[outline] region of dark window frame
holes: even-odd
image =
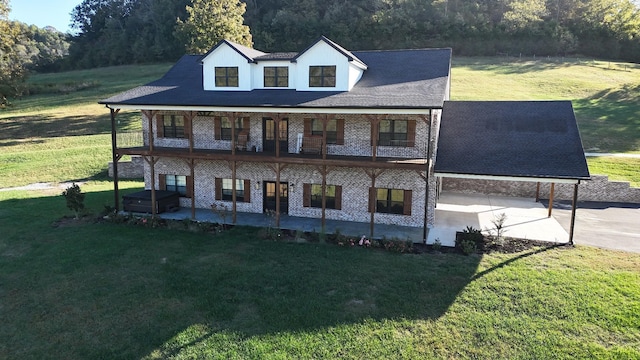
[[[232,179],[226,178],[221,178],[221,200],[228,201],[233,201],[233,186]],[[244,180],[236,179],[236,202],[244,202],[245,198],[245,191],[248,190],[244,188]]]
[[[409,120],[403,119],[383,119],[378,125],[378,146],[386,146],[407,147],[409,140]],[[382,131],[383,127],[383,123],[388,123],[388,131]],[[399,130],[404,126],[404,131]]]
[[[310,201],[309,205],[313,208],[322,208],[322,184],[310,184]],[[326,185],[326,191],[325,195],[326,199],[325,205],[325,209],[336,209],[336,185]]]
[[[382,188],[375,188],[376,196],[375,213],[381,213],[403,215],[405,206],[404,202],[405,196],[405,190],[400,189]],[[397,200],[398,195],[402,199],[401,201]],[[380,193],[386,193],[384,197]],[[394,201],[394,194],[396,197]]]
[[[338,123],[337,119],[332,119],[328,121],[326,134],[327,138],[327,144],[338,144],[337,137],[337,123]],[[322,120],[313,118],[315,119],[311,119],[311,135],[316,136],[323,136],[322,124]]]
[[[221,117],[220,120],[221,140],[232,140],[231,123],[228,117]],[[236,139],[240,132],[244,130],[243,126],[244,118],[241,117],[234,120],[235,124],[235,133]]]
[[[187,186],[188,186],[187,180],[187,176],[183,175],[179,175],[165,174],[165,191],[171,191],[178,192],[181,197],[186,197],[188,192]],[[184,181],[179,181],[179,179],[182,180]],[[183,183],[184,185],[179,184]]]
[[[289,68],[285,66],[271,66],[269,67],[264,67],[263,72],[263,83],[264,87],[289,87]],[[267,74],[267,69],[274,71],[273,76]]]
[[[334,65],[324,65],[320,66],[309,66],[309,87],[336,87],[337,67]],[[319,75],[315,70],[319,70]]]
[[[237,66],[235,67],[214,67],[215,87],[239,87],[239,70]]]
[[[162,137],[167,138],[186,138],[186,132],[185,121],[184,116],[180,115],[163,115],[163,122]],[[181,121],[181,125],[177,124]]]

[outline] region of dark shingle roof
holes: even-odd
[[[211,53],[223,44],[226,44],[237,52],[245,58],[250,62],[254,62],[254,58],[262,56],[267,55],[267,54],[261,51],[251,48],[245,46],[225,39],[219,42],[205,54],[201,56],[201,60],[205,58]]]
[[[416,50],[368,51],[352,52],[368,66],[361,79],[350,92],[310,91],[297,91],[289,89],[261,89],[250,91],[203,91],[201,56],[183,56],[161,79],[116,95],[100,102],[101,104],[146,106],[161,105],[175,106],[274,107],[298,107],[321,108],[326,107],[359,108],[429,108],[442,106],[448,89],[451,49],[420,49]]]
[[[444,105],[440,128],[440,135],[435,166],[435,172],[474,175],[507,176],[541,178],[572,179],[586,179],[590,177],[571,101],[474,101],[466,102],[447,101]]]

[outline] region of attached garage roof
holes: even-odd
[[[574,112],[570,101],[450,101],[444,103],[435,168],[436,175],[448,177],[495,178],[516,178],[532,181],[574,180],[589,179],[590,177]]]

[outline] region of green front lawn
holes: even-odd
[[[272,242],[259,239],[255,228],[239,227],[217,235],[99,223],[69,222],[59,228],[51,225],[64,214],[71,215],[58,191],[42,193],[0,192],[0,358],[16,359],[67,358],[97,359],[166,358],[487,358],[640,358],[640,255],[584,247],[543,249],[508,255],[465,256],[450,254],[406,255],[315,243],[303,244]],[[112,200],[111,183],[93,182],[83,188],[87,193],[86,204],[95,213]],[[122,192],[138,190],[140,183],[121,183]]]

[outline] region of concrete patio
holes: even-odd
[[[528,198],[518,198],[487,195],[474,195],[454,193],[442,193],[437,204],[435,226],[428,231],[428,244],[433,244],[437,238],[445,246],[455,246],[455,233],[469,226],[486,232],[494,227],[492,221],[502,213],[507,214],[504,236],[560,243],[568,243],[568,234],[554,217],[548,217],[548,212],[544,205]],[[418,243],[423,241],[423,228],[376,224],[374,230],[374,238],[384,237],[410,240]],[[364,235],[369,236],[370,224],[366,223],[331,220],[326,220],[326,233],[335,233],[337,229],[344,235],[358,237]],[[321,232],[321,219],[281,215],[280,228],[310,232]],[[248,213],[238,213],[236,224],[263,227],[275,225],[275,219],[264,214]],[[220,215],[206,209],[196,209],[196,220],[221,223],[223,220]],[[176,212],[159,214],[162,218],[179,220],[191,218],[191,208],[182,208]],[[224,222],[231,223],[231,213],[224,217]]]
[[[504,230],[504,236],[510,237],[559,243],[568,243],[569,235],[553,216],[548,218],[548,211],[543,204],[537,202],[533,199],[474,194],[442,193],[437,204],[434,228],[430,229],[427,243],[432,244],[437,238],[444,246],[453,246],[455,241],[455,232],[471,226],[486,233],[495,226],[492,221],[503,213],[507,215]]]

